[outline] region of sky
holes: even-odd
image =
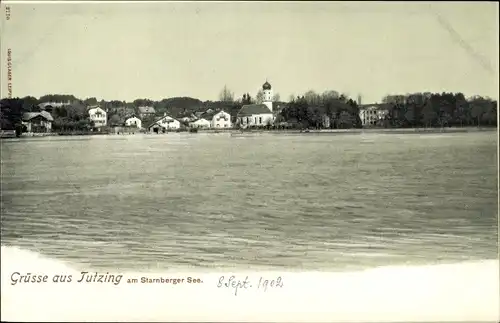
[[[1,97],[7,97],[7,50],[10,49],[12,64],[12,93],[14,97],[32,96],[39,97],[46,94],[72,94],[82,99],[94,96],[98,99],[132,101],[138,98],[157,100],[171,97],[186,96],[215,101],[225,84],[238,98],[247,92],[254,96],[267,79],[283,101],[311,90],[318,92],[334,90],[356,98],[361,95],[363,103],[379,103],[385,95],[419,92],[464,92],[466,96],[483,95],[498,99],[499,29],[498,2],[448,2],[442,3],[406,2],[145,2],[84,3],[59,1],[50,3],[10,1],[2,3],[1,38]],[[6,20],[6,6],[10,6],[10,19]]]

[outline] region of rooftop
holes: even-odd
[[[23,119],[24,121],[28,121],[39,116],[40,116],[43,118],[44,118],[49,121],[53,121],[53,118],[51,114],[45,111],[40,111],[42,112],[28,112],[23,114]]]
[[[251,104],[249,105],[244,105],[240,110],[237,115],[237,117],[252,116],[250,115],[261,114],[269,114],[273,113],[271,111],[266,105],[262,104]]]
[[[359,106],[360,111],[361,110],[374,109],[389,109],[391,106],[391,104],[381,103],[376,103],[372,104],[364,104]]]
[[[153,107],[145,106],[140,106],[142,107],[138,107],[139,112],[142,113],[154,113],[156,112],[154,108]]]
[[[44,109],[49,106],[54,108],[56,107],[60,107],[64,106],[71,105],[71,102],[69,101],[65,102],[49,102],[39,103],[38,106],[40,109]]]

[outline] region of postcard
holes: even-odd
[[[452,2],[166,1],[2,1],[0,14],[1,304],[1,321],[104,322],[165,321],[264,322],[499,321],[498,194],[498,2]]]

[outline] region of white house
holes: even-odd
[[[210,128],[211,126],[211,122],[205,119],[205,118],[201,118],[197,120],[190,123],[190,127],[195,128]]]
[[[385,119],[389,112],[389,110],[385,104],[373,104],[360,107],[359,116],[363,126],[374,126],[378,124],[378,122]]]
[[[191,116],[186,116],[180,119],[180,121],[187,123],[190,123],[195,121],[199,118],[197,117],[193,114],[189,115]]]
[[[164,115],[164,116],[155,121],[155,122],[148,127],[149,131],[157,133],[162,132],[164,132],[170,130],[176,130],[180,128],[181,124],[179,121],[165,114]]]
[[[249,105],[244,105],[240,110],[237,115],[237,121],[241,127],[256,126],[261,126],[272,125],[274,120],[273,114],[266,104],[251,104]]]
[[[211,127],[214,128],[231,128],[232,124],[231,123],[231,115],[223,111],[220,111],[213,115],[213,116],[211,120]]]
[[[94,122],[95,127],[98,128],[103,127],[107,125],[107,115],[106,111],[105,111],[98,106],[91,106],[88,111],[90,120]]]
[[[135,117],[131,117],[125,120],[125,125],[129,127],[135,127],[141,129],[142,127],[142,123],[141,119],[138,118],[134,116]]]

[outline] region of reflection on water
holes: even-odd
[[[496,258],[497,246],[496,132],[446,135],[306,135],[298,136],[263,135],[232,139],[230,135],[174,134],[158,136],[141,136],[86,138],[43,138],[1,142],[2,180],[2,244],[20,246],[84,266],[119,269],[160,269],[192,266],[250,268],[286,267],[292,269],[340,270],[401,263],[427,263]]]

